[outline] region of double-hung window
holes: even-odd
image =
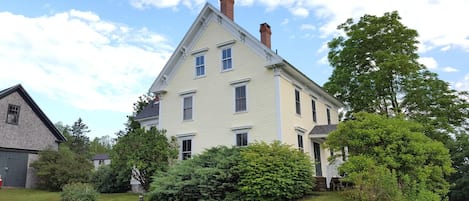
[[[312,105],[312,114],[313,122],[317,122],[317,115],[316,106],[316,102],[314,99],[311,101]]]
[[[295,102],[296,114],[301,115],[301,111],[300,98],[300,91],[297,89],[295,89]]]
[[[205,55],[199,55],[195,57],[195,73],[196,77],[201,77],[205,76]]]
[[[235,112],[240,112],[247,111],[247,100],[246,85],[243,85],[235,87]]]
[[[248,133],[237,133],[236,136],[236,146],[240,147],[243,146],[247,146],[248,144]]]
[[[298,142],[298,149],[303,152],[304,151],[303,136],[302,134],[298,134],[297,136]]]
[[[182,160],[186,160],[191,158],[192,146],[192,140],[190,139],[185,139],[187,140],[182,140]]]
[[[183,120],[192,120],[193,118],[193,96],[187,96],[183,97]]]
[[[327,120],[327,124],[330,125],[331,123],[331,118],[330,109],[328,108],[326,108]]]
[[[13,124],[17,125],[19,121],[19,118],[20,106],[16,105],[10,105],[12,104],[8,105],[7,117],[6,122],[9,124]]]
[[[231,70],[232,68],[232,51],[231,47],[226,48],[222,49],[222,71]]]

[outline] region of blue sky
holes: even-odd
[[[113,137],[115,132],[124,128],[126,116],[132,113],[132,103],[136,101],[139,95],[146,93],[154,80],[200,11],[207,1],[202,0],[93,0],[68,1],[60,0],[12,1],[0,0],[0,90],[19,83],[27,90],[36,102],[54,123],[59,121],[71,125],[80,116],[91,130],[90,137],[109,135]],[[336,27],[350,17],[357,18],[365,14],[381,15],[385,12],[398,10],[405,25],[418,31],[420,43],[419,47],[420,61],[446,81],[456,90],[469,90],[469,26],[464,26],[463,19],[469,19],[469,1],[461,0],[446,1],[432,0],[395,1],[367,0],[235,0],[235,21],[256,37],[259,37],[259,23],[268,22],[272,28],[272,49],[277,50],[279,54],[319,84],[326,82],[332,71],[328,64],[326,43],[337,34]],[[219,8],[219,0],[209,0],[208,2]]]

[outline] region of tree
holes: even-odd
[[[455,136],[455,140],[453,145],[451,147],[452,158],[453,162],[453,166],[456,170],[454,174],[450,178],[452,185],[450,195],[450,201],[462,201],[469,200],[469,134],[466,132],[461,132]]]
[[[97,137],[96,137],[90,142],[89,149],[91,155],[99,154],[103,154],[105,153],[109,154],[111,152],[112,146],[112,140],[109,135],[105,135],[107,136]]]
[[[346,36],[339,36],[328,43],[330,50],[328,56],[329,61],[333,69],[333,73],[324,87],[327,91],[346,104],[349,110],[348,117],[357,112],[366,112],[382,114],[389,116],[397,116],[402,114],[417,121],[425,126],[425,134],[430,137],[441,141],[447,145],[450,138],[448,134],[468,127],[469,107],[467,100],[463,98],[466,92],[457,92],[450,89],[448,83],[438,79],[437,75],[428,71],[424,66],[418,63],[417,44],[418,32],[403,25],[397,12],[391,12],[379,17],[371,15],[364,15],[356,24],[351,18],[337,28],[344,32]]]
[[[112,158],[114,163],[121,165],[123,169],[132,170],[132,177],[139,181],[142,186],[145,190],[149,190],[149,186],[152,181],[152,176],[158,171],[166,171],[173,160],[177,159],[178,153],[177,143],[175,138],[168,139],[165,134],[165,131],[160,131],[153,127],[149,130],[145,130],[144,128],[139,128],[123,136],[118,137],[117,142],[113,149],[113,153]]]
[[[343,147],[348,147],[349,159],[343,166],[350,166],[349,163],[353,163],[355,157],[366,157],[367,160],[371,160],[377,165],[385,167],[391,171],[395,171],[398,181],[399,186],[404,193],[410,196],[413,192],[407,192],[406,189],[423,189],[442,197],[448,193],[449,187],[449,183],[444,179],[454,171],[451,167],[451,161],[448,149],[439,141],[433,140],[423,134],[423,127],[419,124],[415,122],[407,120],[402,117],[396,117],[390,118],[376,114],[362,113],[356,113],[353,120],[346,121],[339,124],[337,129],[329,134],[326,143],[333,149],[339,150]],[[359,167],[362,164],[352,164]],[[351,174],[351,172],[346,172],[346,174]]]
[[[78,155],[73,152],[66,146],[60,146],[58,151],[47,149],[43,151],[39,152],[39,158],[37,161],[33,162],[31,166],[37,170],[36,174],[38,178],[38,183],[39,187],[44,189],[56,191],[60,191],[65,184],[73,183],[78,182],[87,182],[89,178],[91,171],[93,167],[90,160],[82,156]]]
[[[90,143],[89,139],[90,138],[85,135],[90,132],[87,125],[83,123],[82,119],[78,117],[78,120],[74,122],[73,126],[71,128],[71,134],[70,138],[68,145],[72,151],[80,155],[84,155],[89,156],[89,147]]]
[[[147,105],[153,101],[154,101],[155,97],[153,94],[149,93],[138,97],[138,101],[133,104],[133,115],[131,115],[127,116],[127,123],[125,124],[126,128],[125,131],[119,131],[117,134],[118,136],[125,135],[125,134],[133,131],[140,128],[140,124],[139,122],[134,120],[135,115],[142,111]]]

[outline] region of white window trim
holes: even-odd
[[[234,68],[233,51],[232,45],[225,45],[227,46],[219,47],[221,49],[220,54],[221,52],[220,57],[220,72],[225,72],[232,71]],[[223,51],[227,49],[231,49],[231,68],[227,69],[223,69]]]
[[[233,88],[233,111],[235,114],[244,113],[248,112],[249,110],[249,101],[248,88],[247,83],[249,82],[243,82],[236,84],[232,84]],[[236,89],[237,87],[241,87],[243,86],[245,87],[246,103],[246,109],[242,111],[236,111]]]
[[[194,119],[195,113],[195,100],[194,96],[196,92],[196,90],[189,90],[179,93],[179,94],[181,97],[181,118],[183,122],[193,121],[195,118]],[[192,118],[190,119],[185,120],[184,117],[184,99],[188,97],[192,97]]]
[[[296,127],[295,130],[296,130],[297,138],[297,143],[298,149],[302,151],[303,152],[305,152],[305,129],[304,129],[300,127]],[[302,147],[299,146],[298,137],[299,136],[303,137],[302,138]]]
[[[302,92],[301,88],[295,87],[294,91],[295,105],[295,114],[300,117],[301,117],[302,113],[301,100],[301,90]],[[299,98],[298,103],[299,101],[299,113],[297,113],[296,98],[296,91],[298,91]]]
[[[193,53],[194,61],[194,68],[193,66],[194,72],[194,79],[198,79],[201,78],[206,77],[207,73],[207,69],[206,56],[206,51],[200,51],[194,54]],[[204,74],[202,75],[197,75],[197,58],[201,56],[203,56],[204,60]],[[207,49],[208,51],[208,48]]]
[[[237,143],[237,135],[240,134],[246,133],[247,137],[247,147],[250,143],[250,131],[252,128],[252,126],[239,126],[237,127],[232,127],[231,129],[234,135],[234,146],[241,147],[245,147],[243,146],[238,146]]]
[[[178,140],[179,146],[179,160],[182,160],[183,152],[182,154],[183,146],[183,141],[186,140],[191,140],[191,158],[193,157],[194,149],[194,138],[196,135],[196,133],[194,131],[193,133],[189,133],[177,134],[176,136]]]

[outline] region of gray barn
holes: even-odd
[[[17,85],[0,91],[0,174],[4,182],[4,186],[34,188],[36,182],[34,169],[29,165],[38,158],[38,152],[49,147],[53,149],[57,150],[60,143],[66,141],[65,137],[58,131],[54,125],[33,100],[21,85]]]

